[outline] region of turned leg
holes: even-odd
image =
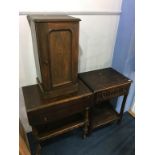
[[[32,131],[36,141],[35,154],[36,155],[40,155],[41,153],[40,154],[41,150],[41,147],[40,142],[37,137],[38,132],[37,131],[35,127],[32,127]]]
[[[38,142],[36,146],[36,148],[35,155],[41,155],[41,146],[39,142]]]
[[[89,109],[88,106],[85,110],[85,120],[84,129],[82,130],[84,130],[83,134],[83,138],[86,138],[86,136],[88,133],[89,119]]]
[[[89,123],[88,130],[88,134],[89,136],[92,132],[93,128],[93,113],[92,112],[93,108],[91,107],[89,110]]]
[[[124,111],[126,101],[127,97],[127,95],[124,95],[123,101],[122,102],[121,109],[119,115],[120,119],[119,117],[118,124],[121,123]]]

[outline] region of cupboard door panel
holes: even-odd
[[[72,82],[72,76],[71,78],[72,70],[72,34],[70,30],[63,30],[59,29],[61,30],[52,30],[49,34],[49,52],[50,60],[51,60],[50,64],[52,83],[52,87],[63,86],[61,85],[67,84]]]

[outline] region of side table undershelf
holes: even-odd
[[[107,124],[115,121],[119,120],[119,115],[115,110],[111,104],[107,101],[104,103],[98,104],[93,108],[93,112],[92,113],[93,117],[92,121],[94,122],[92,122],[93,128],[96,128]]]
[[[84,127],[84,126],[87,121],[85,117],[80,113],[75,115],[74,115],[63,119],[59,121],[53,122],[47,124],[35,126],[33,126],[33,129],[36,134],[36,139],[41,142],[50,138],[52,138],[59,135],[66,133],[72,130],[77,128]]]

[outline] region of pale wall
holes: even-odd
[[[80,27],[80,35],[79,68],[79,72],[82,72],[90,70],[103,68],[108,67],[112,65],[112,59],[116,36],[119,19],[119,15],[78,15],[74,16],[81,18]],[[32,42],[30,29],[25,15],[19,16],[19,43],[20,67],[19,69],[20,73],[19,77],[20,83],[20,118],[27,132],[31,130],[27,120],[24,103],[23,96],[21,91],[21,87],[26,85],[30,85],[36,83],[36,73],[34,60]],[[90,8],[86,7],[86,1],[83,0],[79,5],[68,8],[67,5],[59,7],[58,5],[52,10],[47,7],[46,11],[81,11],[79,10],[86,11],[120,11],[121,0],[111,1],[107,2],[106,0],[98,1],[98,3],[92,3]],[[39,10],[33,10],[38,12]]]
[[[46,12],[65,11],[120,11],[122,0],[54,0],[34,1],[36,0],[32,1],[21,0],[20,2],[19,0],[19,7],[21,12],[25,11],[42,12]]]

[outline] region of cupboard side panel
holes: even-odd
[[[51,87],[50,82],[51,84],[50,78],[51,80],[49,66],[50,59],[49,61],[48,46],[48,28],[47,23],[36,23],[36,32],[38,48],[38,52],[40,67],[41,69],[42,83],[44,90],[47,91],[51,89]]]

